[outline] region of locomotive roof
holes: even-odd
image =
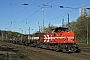
[[[57,27],[50,30],[59,29],[69,29],[65,27]]]

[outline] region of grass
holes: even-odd
[[[85,44],[86,45],[87,44],[87,40],[78,40],[78,44]],[[90,41],[88,41],[88,44],[90,44]]]
[[[6,53],[0,53],[0,60],[9,60],[9,55]]]
[[[14,52],[12,50],[5,46],[0,46],[0,60],[21,60],[19,56]]]
[[[0,51],[0,60],[22,60],[20,58],[16,53],[8,51]]]

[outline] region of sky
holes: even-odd
[[[65,25],[68,21],[68,13],[69,15],[70,22],[75,21],[77,20],[80,15],[80,9],[81,7],[88,8],[90,7],[90,0],[0,0],[0,30],[4,30],[9,31],[9,30],[15,32],[19,32],[24,34],[28,34],[29,32],[29,26],[30,28],[30,32],[31,34],[34,33],[39,30],[39,26],[43,26],[42,21],[44,18],[44,26],[47,27],[50,22],[50,25],[59,26],[63,25],[62,24],[62,19],[64,19],[64,23]],[[64,6],[64,8],[61,8],[58,6]],[[29,4],[27,5],[22,5],[24,4]],[[65,8],[66,7],[71,7],[69,8]]]

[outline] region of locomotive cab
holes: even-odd
[[[68,28],[58,27],[54,29],[49,30],[51,31],[50,32],[52,35],[53,33],[55,37],[58,33],[60,33],[60,37],[61,36],[63,32],[68,32]]]
[[[58,27],[54,29],[51,30],[54,32],[63,32],[68,31],[68,28]]]

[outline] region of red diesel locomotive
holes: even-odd
[[[47,49],[51,49],[56,51],[69,52],[78,52],[79,50],[77,45],[76,44],[76,37],[74,33],[75,32],[68,31],[68,28],[58,27],[54,29],[51,29],[50,33],[43,34],[40,36],[40,40],[38,40],[37,45],[39,47]]]

